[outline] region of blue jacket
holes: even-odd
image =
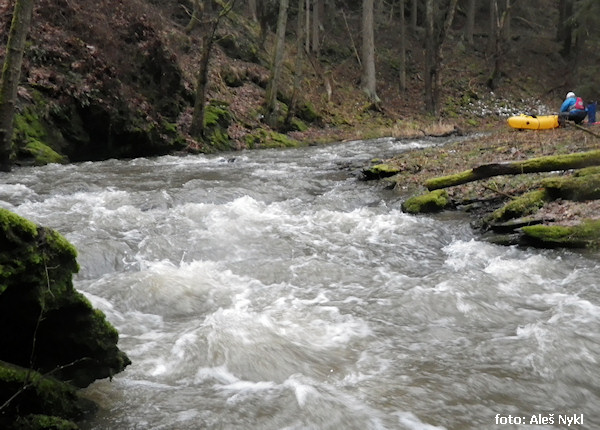
[[[572,97],[565,99],[565,100],[562,104],[560,110],[561,114],[563,112],[573,112],[571,113],[587,112],[587,109],[573,109],[574,104],[575,105],[576,101],[576,97]]]

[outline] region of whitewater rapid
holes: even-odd
[[[503,247],[484,242],[470,228],[465,214],[414,216],[402,213],[400,206],[405,196],[380,184],[358,180],[360,168],[372,158],[443,142],[435,140],[409,141],[383,139],[297,149],[253,151],[211,156],[166,157],[15,169],[12,174],[0,174],[0,206],[61,232],[78,250],[81,269],[74,283],[120,332],[119,345],[134,363],[111,381],[98,381],[83,392],[100,405],[98,413],[81,424],[83,429],[508,429],[600,428],[600,333],[599,261],[597,253]],[[568,426],[565,417],[581,416],[584,424]]]

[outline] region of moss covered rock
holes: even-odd
[[[362,170],[363,176],[366,180],[375,180],[393,176],[399,173],[400,169],[396,166],[389,164],[384,163],[380,163],[364,169]]]
[[[93,308],[87,299],[73,288],[71,276],[79,270],[76,260],[76,250],[63,236],[53,230],[38,226],[5,209],[0,209],[0,337],[3,341],[0,359],[25,367],[31,365],[43,373],[52,371],[57,378],[70,381],[77,386],[84,387],[97,379],[109,377],[123,370],[130,362],[126,355],[117,348],[118,333],[101,312]],[[32,354],[31,347],[35,338],[35,349]]]
[[[60,399],[50,402],[50,411],[33,408],[32,403],[46,401],[33,394],[33,398],[19,396],[19,402],[12,404],[22,417],[23,411],[36,414],[60,416],[73,400],[74,387],[85,387],[95,380],[110,377],[123,370],[130,362],[127,356],[117,348],[118,333],[101,312],[93,308],[87,299],[73,288],[72,275],[78,271],[75,248],[59,233],[51,229],[41,227],[5,209],[0,208],[0,337],[2,344],[0,351],[0,360],[4,362],[0,374],[0,391],[6,400],[22,382],[25,372],[28,384],[33,381],[41,387],[47,384],[54,384],[54,379],[43,378],[29,370],[19,371],[17,367],[30,368],[43,375],[51,375],[59,381],[67,381],[69,385],[51,389]]]
[[[84,413],[94,410],[95,406],[89,401],[78,397],[75,387],[70,384],[58,380],[50,376],[45,376],[31,369],[24,368],[0,361],[0,404],[5,405],[0,416],[0,427],[4,429],[25,429],[66,430],[79,428],[72,420],[80,419]]]
[[[432,213],[441,211],[449,207],[452,203],[448,193],[444,190],[435,190],[422,195],[413,197],[406,200],[402,205],[402,210],[407,213],[413,214],[426,213]]]

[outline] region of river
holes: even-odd
[[[166,157],[15,169],[11,174],[0,174],[0,205],[45,226],[58,230],[78,249],[81,268],[74,285],[119,329],[121,347],[134,363],[111,381],[98,381],[82,392],[101,406],[96,415],[80,425],[84,429],[105,430],[138,429],[406,429],[415,430],[600,428],[600,260],[597,253],[504,247],[484,242],[470,228],[467,216],[453,212],[434,216],[410,216],[399,208],[405,196],[378,183],[357,181],[359,171],[370,159],[443,141],[381,139],[295,149],[275,149],[206,156]]]

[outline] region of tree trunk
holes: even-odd
[[[0,171],[11,171],[10,157],[12,152],[12,143],[13,125],[19,80],[26,39],[29,29],[33,12],[34,0],[17,0],[15,4],[6,50],[6,54],[0,84]]]
[[[362,21],[362,67],[361,86],[363,90],[367,95],[370,101],[379,104],[380,100],[376,92],[375,52],[374,39],[374,35],[373,0],[363,0]]]
[[[285,46],[285,36],[287,21],[287,16],[289,0],[280,0],[277,28],[276,37],[276,44],[270,81],[267,90],[266,99],[266,121],[271,127],[276,128],[278,111],[277,100],[277,95],[279,83],[281,76],[283,65]]]
[[[595,166],[600,165],[600,150],[596,150],[587,152],[553,156],[538,157],[533,159],[510,162],[486,164],[457,174],[429,179],[424,184],[427,189],[432,190],[440,189],[501,175],[511,175],[546,172],[561,170],[578,169],[590,166]]]
[[[425,31],[426,29],[425,54],[425,108],[427,112],[435,113],[436,109],[436,104],[433,92],[433,87],[437,70],[435,66],[435,53],[434,16],[434,4],[433,0],[426,0],[425,9]]]
[[[257,20],[257,7],[256,0],[249,0],[248,3],[248,8],[250,17],[255,23]]]
[[[497,15],[497,0],[489,0],[489,28],[488,35],[489,33],[488,44],[488,52],[494,52],[496,44]]]
[[[416,34],[417,30],[418,20],[418,0],[412,0],[411,5],[411,27],[413,34]]]
[[[193,11],[190,20],[184,30],[188,35],[194,29],[201,20],[204,10],[204,1],[197,0],[193,0]]]
[[[317,56],[319,55],[320,47],[320,29],[322,17],[321,18],[321,13],[323,10],[323,0],[315,0],[313,4],[313,9],[312,32],[312,52]]]
[[[231,0],[227,5],[223,5],[221,10],[217,16],[213,20],[208,31],[204,36],[202,40],[202,51],[196,79],[196,90],[193,114],[189,134],[196,139],[203,139],[205,128],[205,106],[206,90],[208,82],[208,75],[209,61],[217,29],[221,19],[231,11],[235,3],[235,0]]]
[[[311,2],[310,0],[306,0],[305,7],[305,12],[306,10],[305,17],[305,34],[306,38],[305,45],[305,50],[308,54],[310,51],[310,30],[309,32],[310,26],[310,10],[311,10],[310,6]]]
[[[442,83],[441,68],[443,61],[443,52],[442,47],[453,21],[458,0],[450,0],[443,22],[436,20],[433,0],[427,0],[426,4],[427,26],[426,24],[427,40],[425,92],[426,105],[427,111],[433,115],[438,116],[440,112],[440,106]]]
[[[474,33],[475,13],[476,9],[476,0],[468,0],[466,16],[466,21],[464,29],[464,37],[467,45],[472,46],[474,45],[474,41],[473,37]]]
[[[573,0],[560,0],[559,20],[560,20],[558,28],[560,37],[559,42],[562,42],[561,55],[564,57],[570,57],[573,45],[573,30],[574,26],[572,20],[574,11],[573,4]]]
[[[304,4],[305,0],[298,0],[298,7],[296,43],[296,54],[293,89],[291,100],[285,120],[285,126],[289,128],[291,124],[291,120],[295,115],[297,108],[298,93],[300,92],[300,87],[302,75],[303,46],[304,30]]]
[[[512,6],[510,0],[506,0],[506,5],[504,10],[501,14],[497,9],[494,15],[499,16],[499,18],[496,23],[495,34],[494,38],[495,42],[493,54],[492,53],[493,65],[492,72],[488,81],[488,86],[491,90],[495,90],[499,86],[502,73],[502,63],[505,55],[507,38],[506,32],[509,25],[510,18],[510,14]]]
[[[400,42],[399,47],[400,51],[399,62],[399,84],[400,90],[403,94],[406,90],[406,33],[405,10],[405,0],[400,0]]]

